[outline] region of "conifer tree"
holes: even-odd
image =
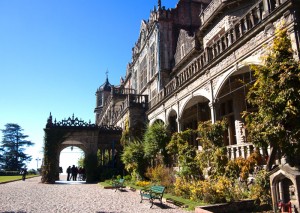
[[[1,130],[3,134],[3,137],[2,142],[0,147],[1,147],[3,155],[2,154],[3,163],[3,167],[5,170],[16,171],[20,170],[25,164],[26,161],[30,161],[32,157],[24,153],[25,149],[24,147],[27,146],[31,146],[35,144],[25,139],[29,136],[23,134],[23,130],[18,124],[10,123],[9,123],[5,125],[5,129]]]
[[[256,145],[266,148],[270,145],[271,151],[267,164],[267,169],[270,170],[276,157],[286,157],[290,165],[299,165],[300,137],[300,69],[299,62],[293,58],[293,52],[290,39],[287,30],[283,28],[278,28],[275,32],[274,42],[271,49],[264,59],[264,63],[261,67],[256,65],[251,67],[257,79],[255,83],[250,90],[247,96],[247,101],[258,109],[256,112],[246,113],[246,118],[247,128],[249,132],[250,140]]]

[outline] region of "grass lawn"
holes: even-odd
[[[0,176],[0,183],[2,183],[18,180],[22,180],[22,176],[20,175],[16,176]],[[26,179],[32,177],[36,177],[39,175],[28,175],[27,174]]]

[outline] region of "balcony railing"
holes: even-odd
[[[149,109],[153,108],[163,100],[172,94],[193,78],[197,76],[204,81],[205,79],[204,73],[205,69],[210,62],[218,58],[222,54],[230,48],[242,38],[252,32],[252,29],[255,28],[262,23],[262,20],[268,16],[263,17],[264,9],[263,1],[259,1],[258,3],[248,10],[248,12],[242,17],[230,28],[226,31],[224,35],[220,37],[217,41],[206,48],[184,69],[177,74],[155,97],[153,97],[149,103]],[[231,65],[238,58],[243,56],[246,53],[241,51],[236,53],[234,57],[226,60],[226,64]],[[276,5],[277,9],[283,3],[288,0],[282,0],[280,1],[276,0],[277,4]],[[215,4],[218,5],[222,3],[222,0],[214,0]],[[273,6],[269,11],[274,10]],[[258,44],[252,44],[255,45],[260,45]],[[249,51],[248,49],[244,51]]]
[[[230,145],[226,147],[227,149],[227,155],[228,159],[233,160],[234,160],[240,157],[245,158],[249,157],[253,152],[254,151],[254,147],[253,144],[249,143],[241,143],[243,144]]]
[[[223,3],[224,2],[226,2],[226,0],[212,0],[211,2],[206,8],[200,16],[200,18],[202,25],[210,18],[213,14]]]
[[[101,118],[102,123],[106,123],[109,122],[109,125],[115,125],[117,121],[121,118],[128,109],[132,107],[137,107],[145,109],[145,112],[148,108],[148,96],[146,95],[139,95],[127,94],[127,96],[125,98],[118,107],[114,108],[113,106],[107,107],[105,112],[101,113],[102,117]],[[113,98],[109,99],[112,100]]]
[[[111,94],[114,95],[118,95],[120,94],[125,95],[132,94],[136,94],[136,90],[135,89],[127,88],[112,87],[112,89]]]

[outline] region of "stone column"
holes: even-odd
[[[177,131],[180,132],[181,130],[180,118],[179,120],[178,116],[176,120],[177,124]]]
[[[177,101],[177,120],[176,118],[177,124],[177,131],[180,132],[181,130],[181,122],[180,124],[181,120],[179,117],[179,114],[180,110],[179,112],[180,106],[179,105],[179,101]],[[177,100],[177,96],[176,94],[176,98]]]
[[[235,94],[235,98],[233,100],[233,108],[235,123],[235,130],[236,140],[237,144],[245,143],[245,135],[244,122],[242,118],[241,113],[243,111],[243,107],[245,99],[244,95],[240,94],[236,95]]]
[[[208,104],[210,108],[211,112],[211,120],[213,124],[216,122],[215,115],[215,108],[213,103],[209,102],[209,104]]]

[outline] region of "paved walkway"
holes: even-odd
[[[102,188],[96,184],[67,184],[63,181],[57,184],[44,184],[40,183],[40,177],[35,177],[37,178],[26,179],[26,181],[19,181],[3,184],[0,185],[0,212],[17,212],[21,213],[28,212],[35,212],[40,213],[49,212],[53,212],[57,213],[62,212],[75,213],[79,212],[86,213],[94,212],[99,213],[145,213],[149,212],[154,213],[188,213],[178,207],[166,203],[154,205],[150,210],[150,203],[146,200],[140,203],[140,197],[138,193],[127,190],[114,192],[115,190]]]

